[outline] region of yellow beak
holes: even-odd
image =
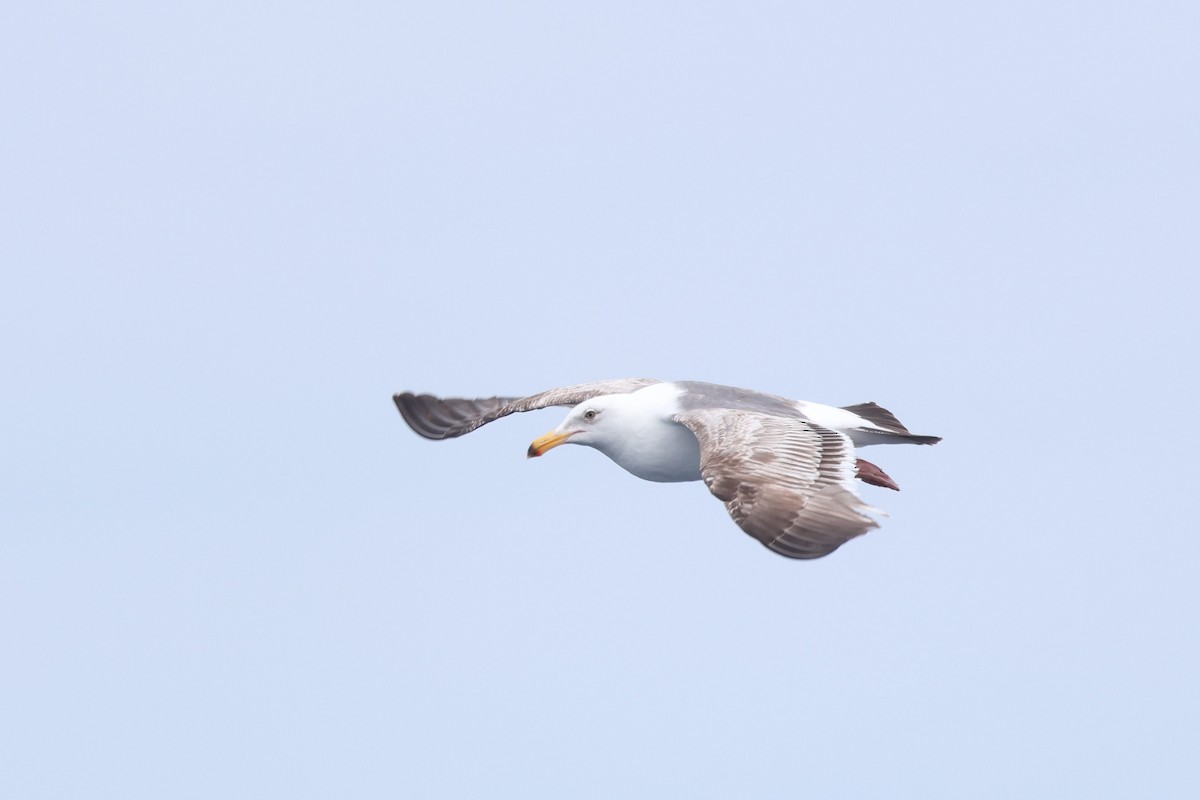
[[[568,440],[577,431],[565,432],[561,432],[553,431],[538,438],[532,442],[527,451],[527,458],[539,457],[549,450],[562,444]]]

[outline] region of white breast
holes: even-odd
[[[696,481],[701,479],[699,443],[692,432],[672,419],[679,409],[676,400],[680,390],[669,383],[662,383],[620,397],[620,402],[609,410],[611,417],[606,422],[606,437],[593,445],[623,468],[641,479],[662,482]]]

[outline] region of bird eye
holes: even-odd
[[[583,413],[583,417],[585,420],[590,421],[594,420],[596,417],[598,412],[594,409],[589,409]]]

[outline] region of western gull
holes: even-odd
[[[446,398],[408,392],[393,395],[404,421],[418,434],[429,439],[455,438],[510,414],[557,406],[573,407],[560,426],[531,443],[526,454],[532,459],[564,443],[592,446],[638,478],[659,482],[702,481],[726,506],[734,521],[747,533],[778,554],[795,559],[817,558],[831,553],[847,541],[879,525],[866,513],[885,514],[859,499],[855,479],[896,490],[900,489],[881,468],[856,457],[856,447],[895,443],[935,444],[941,437],[911,434],[892,413],[874,403],[836,407],[716,384],[688,381],[665,382],[653,379],[622,379],[560,387],[526,397]]]

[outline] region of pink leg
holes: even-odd
[[[869,484],[899,491],[899,487],[882,469],[870,462],[861,459],[857,459],[857,477],[861,480]]]

